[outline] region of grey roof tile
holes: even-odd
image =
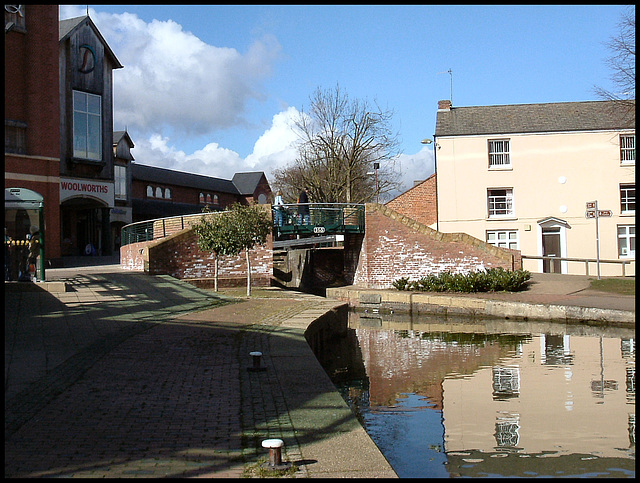
[[[453,107],[449,110],[438,110],[436,118],[436,137],[450,136],[547,132],[582,131],[592,131],[616,129],[635,129],[635,110],[622,109],[618,101],[586,101],[578,102],[504,105],[461,107]]]
[[[165,185],[183,186],[187,187],[232,194],[236,195],[240,195],[240,193],[232,181],[208,176],[184,172],[157,167],[131,163],[133,179],[146,182],[159,183]]]
[[[244,173],[238,173],[234,174],[232,181],[242,195],[252,195],[255,191],[262,178],[264,177],[264,172],[246,172]]]

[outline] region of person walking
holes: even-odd
[[[283,223],[283,209],[284,211],[283,203],[282,194],[281,190],[277,190],[276,195],[274,199],[275,224],[280,227]]]
[[[34,225],[30,227],[29,249],[27,261],[27,272],[31,281],[36,281],[38,277],[38,259],[40,256],[40,233],[38,228]],[[40,277],[42,276],[40,273]]]
[[[309,224],[310,220],[309,209],[309,200],[306,188],[303,188],[299,195],[298,202],[298,206],[299,224]]]

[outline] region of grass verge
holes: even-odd
[[[635,277],[631,278],[604,278],[599,280],[595,279],[591,280],[590,288],[594,290],[623,295],[635,295]]]

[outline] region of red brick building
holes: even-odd
[[[113,131],[113,71],[123,67],[90,18],[85,16],[59,21],[57,5],[5,5],[5,199],[15,199],[15,193],[29,193],[42,200],[42,222],[37,209],[16,209],[5,203],[5,228],[11,239],[25,241],[34,225],[44,236],[44,259],[49,267],[63,264],[62,257],[91,254],[109,255],[117,245],[121,227],[135,221],[181,214],[199,213],[206,204],[215,209],[223,209],[233,203],[267,203],[271,201],[271,190],[263,172],[237,174],[229,180],[137,165],[130,152],[134,145],[127,131]]]
[[[24,242],[33,225],[44,234],[43,245],[47,258],[60,257],[60,195],[59,191],[60,161],[60,132],[58,16],[58,5],[5,5],[5,200],[9,191],[30,190],[43,199],[44,218],[40,218],[38,210],[5,207],[5,233],[15,241]]]
[[[411,188],[385,204],[385,205],[393,210],[432,228],[437,229],[437,194],[436,175],[435,173],[424,181],[417,183]]]
[[[271,202],[272,196],[269,184],[263,172],[236,173],[231,181],[219,178],[133,163],[131,163],[131,203],[134,222],[166,217],[201,213],[206,206],[213,211],[223,210],[235,203],[246,204],[265,204]]]

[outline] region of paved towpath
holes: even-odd
[[[5,477],[222,477],[259,476],[258,463],[267,457],[260,441],[278,437],[286,443],[282,458],[295,465],[297,477],[396,477],[395,473],[337,392],[306,343],[303,329],[315,318],[341,304],[318,297],[285,291],[272,298],[233,300],[168,277],[123,272],[117,265],[48,271],[48,279],[67,279],[72,291],[61,293],[5,289]],[[249,371],[253,361],[248,352],[263,351],[264,371]]]

